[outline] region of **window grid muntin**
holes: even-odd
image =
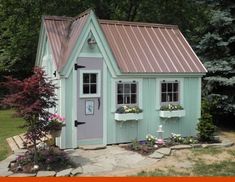
[[[83,73],[83,94],[97,94],[97,81],[98,73]],[[87,89],[87,87],[88,85],[88,90],[86,89],[86,91],[84,90],[85,86],[86,86]],[[95,75],[95,80],[94,78]]]
[[[133,105],[137,104],[137,83],[123,82],[119,82],[115,85],[117,85],[117,98],[116,96],[117,105]]]
[[[179,97],[179,82],[177,81],[164,81],[162,82],[161,83],[161,103],[162,105],[171,103],[176,104],[178,104],[180,100]]]

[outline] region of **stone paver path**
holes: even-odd
[[[17,151],[6,159],[0,162],[0,176],[19,176],[23,177],[32,176],[55,176],[59,177],[66,176],[80,176],[78,175],[87,176],[125,176],[132,175],[144,170],[155,168],[159,165],[158,161],[162,158],[171,155],[172,151],[184,149],[189,149],[193,147],[227,147],[233,145],[233,142],[224,140],[219,144],[207,144],[206,146],[200,145],[180,145],[174,146],[170,148],[161,148],[157,150],[152,154],[148,156],[143,156],[135,152],[126,150],[118,145],[108,146],[104,149],[94,150],[88,150],[80,149],[72,150],[74,149],[65,150],[68,154],[74,163],[76,163],[78,167],[74,169],[75,168],[66,169],[59,172],[49,171],[51,172],[44,171],[40,171],[36,174],[14,174],[8,170],[8,166],[10,162],[16,158],[16,156],[21,154],[26,151],[22,150]],[[186,162],[177,164],[179,168],[190,168],[192,165],[192,163],[186,161]]]
[[[69,154],[74,162],[81,165],[82,171],[82,176],[87,175],[108,175],[115,172],[120,171],[132,169],[143,168],[154,164],[159,160],[150,158],[147,156],[143,156],[135,152],[129,151],[122,148],[118,146],[107,146],[107,148],[106,149],[94,150],[86,150],[78,149],[73,151],[69,151]]]

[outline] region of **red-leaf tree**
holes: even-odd
[[[6,81],[1,83],[1,86],[5,87],[9,92],[1,101],[2,104],[9,106],[14,108],[16,112],[16,115],[22,117],[26,121],[23,127],[27,129],[26,135],[25,135],[28,143],[32,143],[34,148],[35,152],[34,162],[37,163],[37,151],[36,142],[46,135],[45,125],[46,127],[48,120],[50,116],[49,109],[56,106],[56,98],[55,91],[56,87],[41,68],[34,68],[34,73],[31,77],[27,78],[22,81],[11,77],[6,77]]]

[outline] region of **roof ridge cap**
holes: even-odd
[[[167,28],[171,28],[178,29],[178,25],[162,24],[153,23],[139,22],[124,21],[114,20],[110,20],[98,19],[98,21],[102,24],[113,24],[122,25],[137,26],[148,26],[152,27]]]
[[[73,21],[74,21],[88,14],[90,14],[91,11],[93,11],[92,8],[90,8],[88,9],[74,17],[73,16]]]
[[[57,16],[49,15],[45,15],[41,17],[43,18],[41,19],[48,20],[62,21],[67,20],[72,20],[72,17],[62,16]]]

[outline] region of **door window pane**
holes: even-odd
[[[92,94],[96,93],[96,84],[91,84],[90,87],[90,93],[92,93]]]
[[[89,84],[84,84],[83,87],[83,93],[85,94],[89,94]]]
[[[95,73],[83,73],[83,94],[96,94],[97,92],[97,74]]]
[[[90,74],[90,83],[96,83],[97,74]]]
[[[89,74],[84,73],[83,76],[83,83],[89,83]]]

